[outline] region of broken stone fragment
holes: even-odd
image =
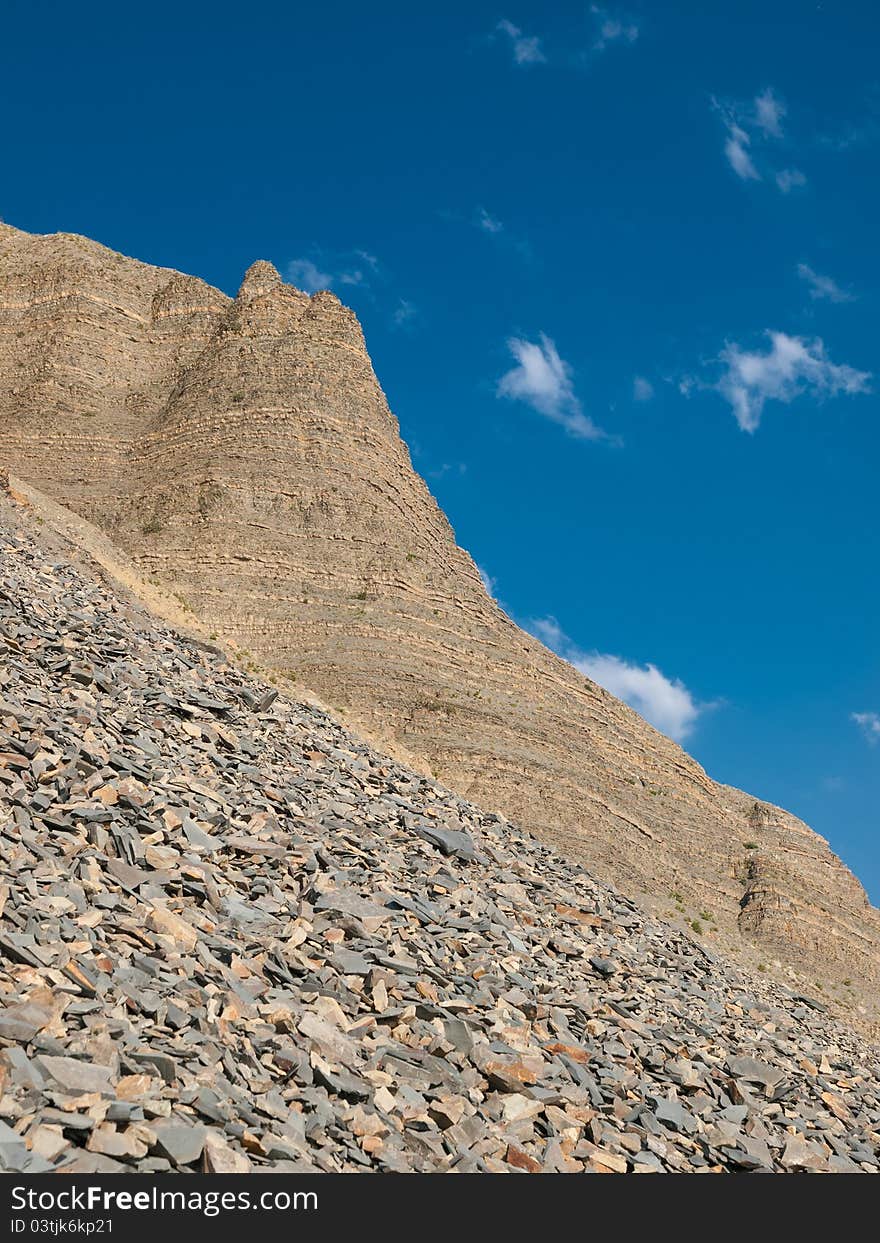
[[[203,1151],[204,1169],[205,1173],[224,1174],[234,1174],[249,1173],[252,1168],[251,1162],[245,1153],[235,1150],[226,1142],[224,1137],[209,1129],[205,1135],[204,1147]]]
[[[205,1144],[206,1130],[202,1125],[188,1125],[171,1121],[160,1121],[153,1123],[151,1128],[155,1135],[155,1144],[158,1151],[176,1165],[189,1165],[199,1160]]]
[[[92,1092],[104,1095],[112,1095],[111,1083],[114,1077],[113,1068],[106,1066],[102,1066],[68,1057],[47,1055],[41,1055],[35,1059],[39,1069],[63,1089],[69,1092],[87,1093]]]
[[[154,906],[147,916],[146,923],[148,928],[169,938],[177,945],[186,951],[194,950],[200,938],[195,929],[182,918],[166,908],[161,906]]]
[[[413,826],[415,832],[440,850],[444,855],[457,857],[467,861],[475,858],[475,850],[473,840],[467,832],[445,829],[438,826],[422,823]]]

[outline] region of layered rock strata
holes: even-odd
[[[510,818],[655,908],[699,923],[705,934],[755,962],[805,971],[812,984],[876,1013],[880,957],[880,920],[861,887],[821,838],[793,816],[713,781],[683,750],[513,624],[484,591],[476,568],[413,467],[372,367],[356,317],[330,293],[305,294],[283,283],[269,263],[255,263],[234,300],[194,278],[130,260],[70,234],[37,238],[0,224],[0,464],[103,529],[148,575],[178,595],[215,633],[318,694],[339,714],[396,753],[414,757],[463,795]]]

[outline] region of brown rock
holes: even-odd
[[[511,1166],[529,1173],[540,1173],[542,1169],[541,1165],[537,1160],[521,1149],[512,1144],[507,1147],[504,1159]]]

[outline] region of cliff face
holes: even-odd
[[[485,594],[477,572],[410,461],[369,360],[357,318],[329,292],[310,297],[284,284],[270,264],[255,263],[234,300],[196,279],[138,263],[76,236],[34,237],[0,224],[0,464],[104,529],[147,573],[180,595],[213,630],[321,695],[336,711],[392,748],[422,759],[443,781],[479,805],[499,810],[659,910],[700,917],[708,938],[755,959],[787,965],[828,989],[848,980],[864,1008],[874,1008],[880,976],[880,915],[825,842],[794,817],[714,782],[676,745],[517,628]]]

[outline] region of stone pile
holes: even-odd
[[[289,701],[226,661],[222,653],[160,627],[100,583],[48,558],[27,534],[0,526],[0,1167],[8,1171],[449,1171],[572,1172],[871,1171],[880,1169],[880,1063],[877,1052],[804,998],[768,981],[752,980],[515,827],[374,752],[317,708]]]

